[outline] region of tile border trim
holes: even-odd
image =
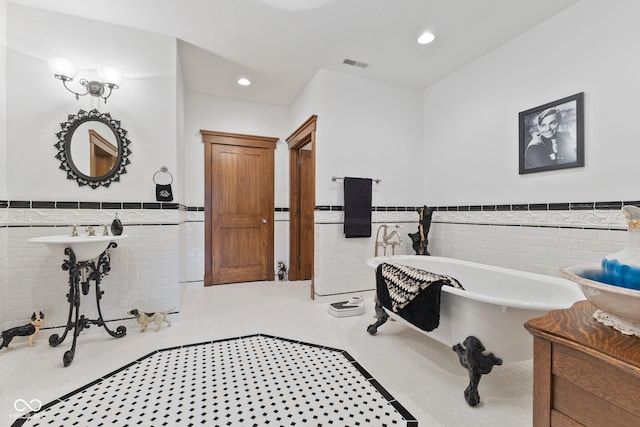
[[[170,202],[104,202],[82,201],[41,201],[19,200],[0,200],[0,208],[43,209],[149,209],[197,211],[205,211],[205,206],[187,206],[182,204]],[[616,210],[621,209],[623,205],[632,205],[640,207],[640,200],[633,201],[570,202],[527,203],[515,204],[475,205],[433,206],[434,212],[501,211],[527,211],[580,210]],[[372,206],[372,212],[416,212],[423,206]],[[314,211],[344,211],[343,205],[315,205]],[[275,207],[274,212],[288,212],[290,207]]]

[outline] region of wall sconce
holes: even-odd
[[[76,96],[76,100],[79,100],[79,97],[89,94],[92,96],[102,98],[106,104],[107,100],[110,96],[113,89],[119,89],[118,85],[122,78],[122,74],[117,70],[110,68],[102,68],[98,70],[98,74],[103,82],[93,80],[89,81],[85,79],[80,79],[78,83],[85,88],[85,93],[80,93],[73,90],[67,86],[67,82],[73,81],[78,72],[77,67],[71,62],[61,58],[53,58],[48,63],[50,68],[54,73],[55,78],[61,80],[65,88]],[[108,91],[105,96],[106,88]]]

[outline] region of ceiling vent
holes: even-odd
[[[343,62],[343,64],[345,64],[361,68],[365,68],[368,67],[369,64],[368,64],[361,62],[356,61],[351,59],[344,59]]]

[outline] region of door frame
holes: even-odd
[[[213,273],[213,268],[212,261],[213,257],[212,220],[213,210],[211,194],[213,175],[210,162],[213,150],[212,145],[226,145],[269,149],[272,157],[273,158],[277,142],[280,138],[262,136],[230,133],[204,130],[200,130],[204,145],[205,189],[205,245],[204,250],[205,254],[204,263],[205,270],[204,275],[204,282],[205,286],[212,285]],[[274,226],[273,222],[274,214],[274,200],[272,194],[270,198],[271,207],[270,212],[267,213],[270,226],[270,243],[268,247],[267,260],[270,260],[271,268],[267,268],[267,280],[274,280]],[[274,176],[274,170],[271,170],[272,176]]]
[[[300,213],[302,209],[315,209],[315,206],[300,206],[300,196],[299,192],[301,171],[299,167],[299,153],[302,148],[310,144],[311,148],[311,155],[310,170],[304,172],[310,174],[311,185],[313,193],[310,198],[315,204],[315,175],[316,131],[317,115],[313,115],[286,139],[289,148],[290,194],[290,261],[289,280],[300,280],[299,264],[296,258],[300,252]],[[315,299],[314,278],[314,261],[312,258],[311,298]],[[314,236],[312,235],[310,240],[314,246]]]

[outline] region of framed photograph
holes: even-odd
[[[584,166],[584,93],[582,92],[519,113],[519,173],[521,174],[578,167]]]

